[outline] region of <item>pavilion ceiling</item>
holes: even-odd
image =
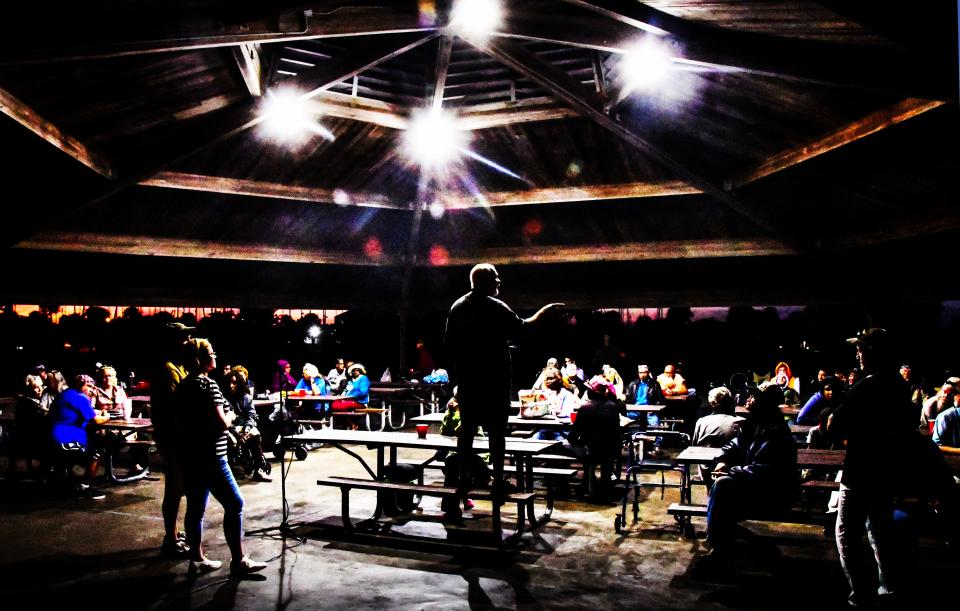
[[[44,36],[26,34],[44,16],[42,7],[19,6],[8,10],[0,52],[0,133],[22,153],[6,164],[8,245],[13,250],[350,266],[448,268],[488,259],[503,265],[574,264],[822,256],[909,238],[951,235],[960,229],[956,180],[960,157],[944,136],[958,133],[955,6],[903,12],[831,1],[539,0],[505,2],[506,22],[487,40],[467,40],[445,26],[450,2],[226,2],[213,0],[129,2],[103,0],[60,7],[44,23]],[[444,174],[426,175],[401,153],[403,136],[416,109],[432,106],[455,111],[473,154]],[[259,111],[268,92],[287,87],[310,93],[311,110],[328,135],[280,145],[265,136]],[[653,92],[623,90],[624,53],[643,36],[665,40],[675,55],[667,84]],[[43,223],[24,222],[38,197],[50,213]]]

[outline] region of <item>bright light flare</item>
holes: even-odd
[[[415,113],[404,136],[404,148],[407,156],[425,168],[440,168],[457,158],[461,153],[468,140],[467,133],[458,128],[454,115],[441,109],[431,109]]]
[[[619,72],[624,81],[626,92],[649,90],[663,83],[671,68],[672,62],[672,55],[663,43],[650,37],[643,42],[633,48],[622,58]]]
[[[307,332],[310,337],[316,339],[321,335],[321,329],[318,325],[314,325],[309,328]]]
[[[317,122],[311,109],[309,99],[302,94],[292,89],[285,89],[268,91],[263,104],[263,126],[266,132],[272,138],[281,142],[295,142],[300,141],[312,134],[319,135],[331,141],[335,140],[335,135]]]
[[[483,39],[501,27],[503,20],[503,9],[500,0],[457,0],[452,9],[450,21],[450,26],[452,30],[462,37],[470,39]]]

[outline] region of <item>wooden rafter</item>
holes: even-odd
[[[387,197],[379,194],[351,193],[329,189],[291,185],[262,181],[220,177],[165,171],[141,181],[139,185],[165,188],[218,193],[263,198],[272,198],[332,204],[346,202],[351,206],[393,209],[404,209],[408,207],[393,202]]]
[[[871,47],[778,36],[720,28],[673,16],[636,0],[562,0],[583,9],[582,15],[540,14],[532,7],[524,12],[522,4],[518,5],[516,13],[509,15],[504,26],[496,32],[496,36],[574,46],[621,54],[627,53],[640,37],[649,33],[636,27],[641,23],[669,33],[662,39],[675,45],[679,57],[676,61],[725,70],[731,69],[831,84],[838,86],[897,92],[906,95],[936,99],[955,99],[957,95],[953,82],[943,78],[942,72],[928,66],[931,62],[901,49]]]
[[[453,36],[446,34],[440,36],[439,45],[434,72],[432,98],[430,107],[436,110],[441,108],[444,96],[444,91],[448,73],[453,43]]]
[[[151,12],[150,19],[134,18],[121,25],[112,21],[106,29],[94,22],[85,27],[62,26],[58,36],[48,29],[44,37],[32,37],[26,44],[21,40],[0,43],[0,65],[113,57],[231,46],[254,43],[262,44],[326,38],[436,31],[436,25],[421,23],[415,2],[411,0],[401,9],[369,6],[343,6],[334,11],[322,10],[311,14],[304,12],[287,28],[278,27],[277,14],[232,23],[206,15],[175,14],[170,20],[164,20],[163,14]]]
[[[773,240],[755,239],[751,240],[704,240],[645,242],[618,244],[589,244],[573,246],[529,246],[481,249],[465,253],[452,253],[441,261],[443,266],[467,266],[482,261],[498,265],[579,263],[590,263],[598,261],[640,261],[794,255],[795,251]]]
[[[608,131],[649,155],[672,171],[675,175],[695,188],[712,195],[729,208],[769,234],[780,238],[780,231],[758,215],[760,213],[749,211],[739,199],[686,167],[604,112],[602,98],[594,91],[586,89],[564,72],[528,51],[515,41],[500,39],[485,41],[470,41],[478,48],[542,86],[563,101]]]
[[[891,106],[870,114],[830,132],[810,142],[783,151],[769,158],[751,170],[730,181],[731,186],[735,188],[748,184],[806,161],[929,111],[944,105],[942,101],[909,98]]]
[[[424,34],[407,35],[402,37],[381,37],[365,43],[358,49],[354,49],[330,60],[318,63],[315,67],[297,74],[297,83],[306,92],[300,97],[311,98],[327,90],[333,85],[380,64],[390,60],[437,37],[437,31]]]
[[[358,266],[394,266],[402,264],[401,258],[387,253],[373,259],[359,253],[295,247],[278,247],[259,244],[233,244],[221,242],[146,236],[118,235],[87,232],[68,232],[46,231],[15,245],[16,249],[187,258],[197,258]],[[416,266],[467,266],[482,261],[503,265],[574,263],[588,263],[598,261],[641,261],[790,255],[796,252],[771,240],[754,239],[750,240],[702,240],[579,245],[575,246],[534,246],[482,249],[461,253],[452,253],[442,261],[418,258]]]
[[[262,97],[264,90],[264,79],[265,67],[262,61],[259,44],[253,43],[246,43],[229,48],[235,61],[241,77],[250,95],[254,97]]]
[[[685,195],[702,193],[703,192],[681,181],[664,181],[648,183],[637,183],[532,189],[521,191],[486,192],[481,199],[459,195],[445,194],[442,199],[445,206],[451,209],[501,206],[557,203]]]
[[[114,171],[107,159],[93,151],[76,139],[62,132],[58,127],[42,117],[31,108],[4,89],[0,88],[0,112],[8,116],[58,149],[97,173],[107,178],[113,178]]]
[[[117,235],[82,232],[49,232],[40,233],[17,244],[14,248],[20,249],[167,257],[215,259],[360,266],[393,265],[397,262],[386,253],[377,258],[364,257],[361,253],[332,251],[299,247],[282,247],[248,244],[233,244],[221,242],[145,236]]]

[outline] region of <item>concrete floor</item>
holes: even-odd
[[[314,485],[319,475],[364,475],[355,460],[330,447],[311,451],[306,461],[293,463],[287,482],[291,521],[302,539],[281,539],[274,533],[246,536],[245,547],[253,557],[270,562],[266,572],[244,580],[231,580],[226,569],[194,578],[188,574],[188,562],[165,560],[158,555],[163,530],[160,518],[161,480],[104,487],[109,493],[104,501],[80,501],[51,498],[31,483],[0,481],[0,599],[3,610],[67,603],[126,609],[515,609],[690,609],[842,608],[847,590],[833,544],[817,527],[794,526],[773,531],[766,523],[748,523],[748,530],[756,535],[738,549],[734,577],[722,583],[699,582],[688,575],[694,556],[703,552],[702,520],[696,523],[700,538],[682,538],[665,508],[678,494],[668,489],[664,501],[656,490],[641,503],[641,520],[619,535],[612,528],[619,506],[599,506],[571,501],[560,502],[551,523],[535,535],[527,534],[519,550],[505,554],[392,541],[372,544],[350,540],[339,529],[340,491]],[[240,482],[245,501],[245,530],[275,527],[281,522],[281,488],[278,463],[274,463],[273,483]],[[944,546],[929,542],[920,546],[919,563],[926,584],[938,583],[939,575],[953,575],[960,563]],[[205,544],[210,558],[230,559],[220,529],[222,512],[212,499],[207,514]],[[408,532],[446,537],[445,528],[437,521],[422,521],[397,527]],[[373,493],[354,491],[353,516],[364,517],[373,508]],[[436,516],[437,499],[423,502],[425,516]]]

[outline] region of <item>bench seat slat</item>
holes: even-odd
[[[399,491],[410,492],[427,496],[454,496],[458,494],[456,488],[402,483],[398,483],[343,477],[328,477],[317,480],[317,485],[354,488],[369,490]],[[536,494],[532,492],[526,493],[519,492],[509,494],[504,497],[507,502],[522,503],[530,502],[535,498]],[[479,489],[469,491],[466,496],[476,499],[491,499],[492,491]]]

